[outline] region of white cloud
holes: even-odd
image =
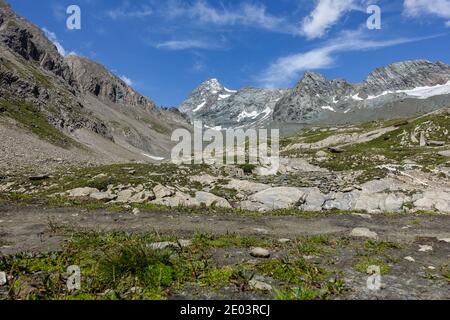
[[[67,52],[57,38],[56,34],[53,32],[52,32],[45,28],[42,28],[46,37],[55,45],[59,54],[64,57],[70,55],[76,55],[76,52],[73,51]]]
[[[424,15],[432,15],[443,18],[450,19],[450,0],[404,0],[404,12],[407,16],[416,17],[420,17]]]
[[[447,27],[450,27],[450,21],[447,21],[446,24]]]
[[[128,86],[132,86],[133,85],[133,81],[129,78],[126,76],[122,75],[121,77],[120,75],[120,79],[125,82]]]
[[[148,6],[144,5],[138,8],[130,8],[129,4],[127,3],[121,8],[119,8],[107,11],[107,14],[111,19],[116,20],[116,19],[143,18],[147,17],[153,14],[153,10]]]
[[[200,49],[217,49],[220,47],[219,46],[208,41],[199,40],[193,39],[189,39],[187,40],[174,40],[158,43],[155,47],[159,49],[174,50]]]
[[[315,8],[308,17],[305,18],[302,23],[301,31],[306,37],[311,39],[323,37],[329,28],[339,21],[342,16],[349,11],[356,9],[356,0],[318,0]]]
[[[337,54],[342,52],[370,50],[393,46],[401,44],[423,40],[428,38],[400,38],[388,40],[371,40],[366,38],[361,30],[358,31],[344,32],[337,38],[331,41],[326,42],[321,46],[310,51],[294,54],[279,58],[266,69],[259,77],[259,82],[266,87],[283,87],[291,85],[293,81],[297,80],[300,76],[302,72],[309,70],[329,68],[335,63]]]
[[[211,24],[221,26],[230,26],[238,25],[263,29],[272,31],[288,33],[293,33],[297,32],[295,27],[291,26],[284,18],[275,16],[268,13],[266,7],[260,4],[244,3],[234,7],[226,7],[222,5],[222,9],[218,9],[210,5],[204,0],[197,0],[192,4],[186,4],[176,0],[171,0],[163,14],[170,18],[176,19],[179,18],[188,18],[198,23]]]
[[[191,68],[191,71],[197,73],[197,72],[201,72],[204,71],[206,67],[204,63],[200,61],[195,61]]]

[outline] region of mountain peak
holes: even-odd
[[[105,101],[108,101],[117,104],[123,104],[135,107],[141,107],[146,110],[155,110],[156,106],[152,101],[136,92],[135,90],[128,86],[125,82],[102,65],[87,58],[74,55],[70,55],[65,58],[65,61],[69,66],[72,72],[73,76],[81,91],[92,94]]]
[[[203,82],[197,89],[198,90],[207,90],[213,93],[214,94],[224,90],[224,86],[220,83],[218,79],[214,78],[212,78]]]
[[[305,72],[303,77],[298,81],[297,87],[301,87],[308,86],[320,83],[321,84],[326,83],[329,81],[322,74],[310,71],[306,71],[308,72]]]

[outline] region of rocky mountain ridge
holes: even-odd
[[[315,72],[306,72],[293,89],[286,90],[252,89],[245,88],[236,92],[225,99],[220,99],[221,93],[209,96],[203,104],[208,81],[202,84],[179,108],[182,113],[188,114],[190,118],[203,120],[208,126],[216,127],[263,126],[271,123],[286,124],[290,123],[307,124],[325,122],[333,124],[342,122],[343,118],[355,122],[382,119],[389,115],[389,110],[397,110],[391,114],[397,116],[411,116],[418,112],[431,111],[446,107],[450,102],[450,65],[440,62],[435,63],[425,60],[416,60],[394,63],[385,67],[379,68],[370,73],[364,82],[357,84],[352,84],[342,79],[329,80],[324,76]],[[408,100],[408,106],[400,106],[406,100]],[[216,81],[218,87],[223,89],[222,85]],[[197,92],[204,92],[200,97]],[[263,118],[265,121],[254,121]],[[248,121],[241,121],[244,117]]]
[[[344,80],[328,80],[320,74],[307,72],[294,88],[280,100],[275,108],[274,119],[281,122],[313,122],[325,117],[332,118],[332,113],[346,114],[350,112],[361,112],[365,109],[376,109],[408,98],[418,100],[424,100],[440,95],[450,95],[450,66],[440,62],[434,63],[424,60],[415,60],[396,63],[377,69],[371,73],[365,81],[359,84],[350,84]],[[405,115],[416,111],[412,110],[405,110]],[[422,104],[430,103],[426,101]],[[442,105],[437,107],[446,107]]]

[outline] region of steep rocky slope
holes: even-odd
[[[170,135],[173,129],[180,127],[190,127],[178,112],[158,109],[152,101],[133,90],[120,79],[102,66],[88,59],[74,56],[62,57],[40,29],[31,23],[16,15],[4,1],[0,0],[0,110],[1,124],[5,123],[4,118],[13,119],[15,124],[44,140],[62,148],[78,150],[73,152],[75,158],[83,152],[96,157],[99,162],[155,161],[167,157],[172,145]],[[9,150],[14,149],[14,137],[5,137],[2,142],[2,149]],[[11,125],[11,121],[5,121]]]

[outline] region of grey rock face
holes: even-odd
[[[271,121],[274,107],[284,94],[284,90],[276,90],[252,88],[247,88],[237,91],[227,89],[216,79],[212,79],[205,82],[192,92],[188,99],[180,106],[179,110],[192,120],[201,120],[207,126],[213,128],[229,128],[255,126],[261,126]]]
[[[70,81],[70,71],[68,67],[64,62],[62,57],[58,53],[55,46],[48,40],[40,29],[26,20],[18,18],[8,5],[2,0],[0,0],[0,43],[8,47],[26,60],[37,62],[43,68]]]
[[[320,74],[307,72],[295,87],[291,90],[277,103],[274,113],[274,120],[282,122],[310,123],[325,118],[332,118],[340,114],[345,114],[349,112],[357,112],[364,109],[375,109],[409,98],[421,100],[429,97],[418,94],[411,96],[408,90],[424,87],[430,87],[447,84],[450,80],[450,65],[439,62],[435,63],[423,60],[415,60],[396,63],[376,70],[369,74],[368,79],[359,84],[352,85],[343,80],[328,80]]]
[[[335,102],[339,97],[348,96],[352,93],[352,86],[344,80],[339,80],[329,81],[323,76],[317,73],[307,72],[297,85],[284,96],[277,104],[275,108],[274,115],[275,120],[291,122],[307,122],[318,117],[317,115],[334,108]],[[339,109],[344,109],[346,105],[341,105]]]
[[[394,91],[397,90],[404,90],[427,86],[433,86],[441,84],[444,84],[450,80],[450,65],[445,64],[440,62],[434,63],[424,60],[416,60],[414,61],[407,61],[395,63],[383,68],[378,68],[369,75],[366,81],[359,86],[358,91],[362,95],[376,95],[388,90]]]
[[[71,55],[65,58],[65,61],[69,67],[78,86],[81,91],[90,93],[102,100],[131,107],[140,107],[147,111],[156,113],[156,107],[154,103],[147,98],[141,95],[128,86],[125,82],[114,75],[103,66],[88,59],[77,56]]]

